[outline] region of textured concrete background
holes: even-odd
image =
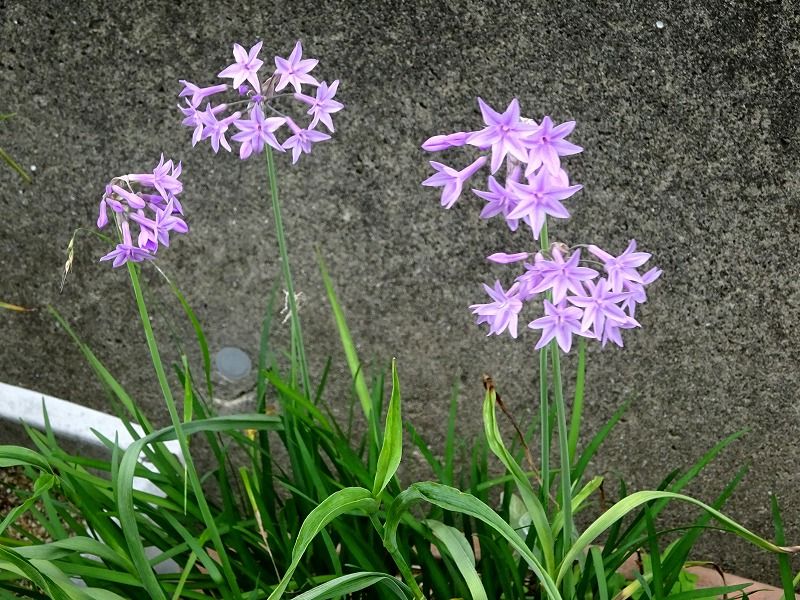
[[[799,11],[792,1],[642,3],[526,2],[245,2],[146,4],[142,2],[0,3],[0,110],[19,114],[0,128],[0,143],[32,171],[35,183],[27,187],[5,168],[0,170],[0,299],[27,305],[54,304],[156,418],[161,412],[126,275],[94,262],[106,250],[94,237],[79,237],[75,270],[61,296],[58,287],[65,247],[75,227],[92,226],[103,185],[113,175],[150,169],[160,152],[184,160],[185,204],[193,232],[165,252],[159,264],[178,280],[206,326],[214,349],[231,344],[255,353],[260,315],[279,272],[262,162],[213,155],[206,144],[193,151],[175,105],[181,77],[205,84],[230,60],[232,42],[266,41],[262,58],[288,53],[297,37],[320,62],[316,75],[341,80],[340,95],[348,108],[338,116],[336,136],[292,168],[285,156],[279,159],[284,215],[314,370],[331,354],[340,381],[345,371],[312,252],[318,243],[329,263],[362,353],[383,363],[398,356],[408,417],[428,438],[439,439],[451,382],[463,381],[459,428],[466,441],[479,432],[480,374],[490,372],[521,419],[533,415],[533,331],[519,339],[487,338],[473,324],[466,305],[481,299],[480,283],[512,272],[488,266],[482,257],[497,250],[523,250],[530,240],[477,217],[481,201],[465,197],[451,212],[439,208],[437,192],[418,186],[430,170],[418,144],[431,134],[479,127],[476,94],[500,108],[516,95],[527,115],[578,120],[573,140],[587,149],[568,169],[586,189],[570,203],[574,218],[553,228],[555,237],[571,243],[595,243],[617,252],[634,236],[666,272],[640,314],[644,329],[628,334],[624,350],[590,351],[587,384],[587,432],[596,430],[625,398],[635,398],[634,407],[594,466],[598,472],[624,476],[634,487],[654,486],[671,468],[684,467],[726,434],[749,427],[750,435],[727,451],[691,491],[709,501],[744,462],[754,467],[728,507],[730,515],[769,538],[769,491],[781,495],[790,541],[800,541],[798,363],[800,171],[798,167]],[[67,337],[45,312],[21,315],[0,312],[0,380],[104,408],[106,399]],[[729,537],[711,536],[696,554],[745,575],[777,581],[775,559]],[[175,310],[166,290],[151,276],[156,328],[167,343]],[[220,392],[231,399],[247,390],[240,386]]]

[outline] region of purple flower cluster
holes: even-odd
[[[154,259],[160,246],[170,246],[170,232],[181,234],[188,232],[188,226],[182,218],[183,209],[178,197],[184,187],[179,180],[182,168],[180,162],[176,165],[170,160],[165,161],[162,153],[160,161],[152,173],[130,174],[114,178],[107,184],[100,204],[97,225],[102,230],[109,222],[109,208],[112,213],[123,239],[114,250],[102,257],[101,261],[113,260],[113,268],[119,267],[128,262],[141,262]],[[137,240],[134,245],[131,230],[131,222],[138,228]]]
[[[185,98],[185,105],[178,105],[184,116],[183,125],[194,128],[192,146],[202,140],[209,139],[214,153],[218,152],[220,147],[230,152],[231,147],[226,135],[231,134],[231,140],[240,144],[239,154],[242,161],[259,152],[267,145],[281,152],[291,149],[294,163],[305,153],[311,153],[312,144],[330,139],[330,134],[314,129],[320,122],[331,132],[335,131],[331,115],[341,110],[344,106],[334,99],[338,89],[339,80],[329,84],[317,81],[310,73],[319,61],[315,59],[302,59],[302,43],[298,41],[289,57],[274,57],[275,70],[264,79],[258,74],[265,62],[258,58],[263,42],[258,42],[248,52],[240,44],[234,44],[233,51],[235,62],[221,71],[217,77],[233,80],[228,84],[200,87],[188,81],[181,80],[184,88],[178,96]],[[273,106],[274,101],[286,98],[295,99],[312,121],[303,129],[293,119]],[[206,99],[232,90],[237,97],[233,101],[213,105]],[[280,143],[275,134],[284,124],[292,134]],[[302,85],[315,87],[314,95],[303,94]],[[280,92],[289,86],[294,89],[294,93]],[[238,131],[232,133],[231,125]]]
[[[645,287],[661,276],[661,269],[653,268],[643,274],[638,271],[650,258],[650,254],[636,251],[636,241],[631,240],[626,250],[617,257],[593,245],[584,246],[590,256],[582,259],[581,247],[570,248],[558,242],[534,252],[496,253],[488,257],[489,261],[502,264],[523,262],[525,270],[506,291],[498,280],[493,287],[483,285],[491,301],[470,306],[478,324],[487,323],[490,335],[508,331],[512,337],[517,338],[519,316],[525,303],[541,297],[545,315],[528,323],[529,328],[542,330],[537,350],[554,340],[565,353],[570,350],[574,335],[597,339],[604,346],[610,341],[622,347],[621,330],[640,326],[634,317],[637,305],[646,301]],[[465,183],[489,161],[491,173],[487,181],[488,190],[473,189],[474,194],[487,202],[479,216],[486,219],[501,214],[511,230],[516,231],[521,221],[530,227],[534,239],[540,239],[548,216],[566,220],[570,215],[563,202],[581,189],[582,185],[570,185],[569,177],[561,165],[561,157],[580,153],[582,148],[564,139],[574,130],[575,121],[555,125],[550,117],[545,116],[540,123],[520,116],[519,103],[515,98],[503,113],[499,113],[478,98],[485,127],[477,131],[437,135],[427,140],[421,148],[432,152],[468,145],[490,152],[490,161],[484,154],[461,170],[434,161],[430,162],[436,173],[424,181],[422,185],[442,187],[441,204],[450,209],[460,197]],[[505,162],[505,171],[502,183],[495,176]]]

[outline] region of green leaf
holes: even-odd
[[[342,514],[360,510],[370,513],[377,511],[379,504],[373,497],[370,491],[364,488],[350,487],[338,491],[332,494],[312,510],[303,522],[298,533],[292,553],[292,560],[284,575],[279,583],[270,595],[268,600],[275,600],[281,598],[297,568],[303,555],[315,536],[319,534],[330,522]]]
[[[611,507],[589,526],[575,542],[566,554],[559,568],[556,582],[560,583],[565,574],[572,566],[573,561],[582,556],[591,543],[615,522],[643,504],[655,500],[679,500],[699,507],[711,515],[731,532],[759,547],[772,552],[786,554],[800,552],[800,546],[786,547],[777,545],[758,536],[723,514],[700,501],[685,495],[664,491],[640,491],[624,498]]]
[[[295,597],[294,600],[325,600],[343,597],[380,583],[384,585],[392,597],[406,600],[411,594],[407,586],[393,577],[383,573],[371,572],[359,572],[345,575],[324,583]]]
[[[32,183],[32,179],[28,174],[7,152],[0,148],[0,158],[25,181],[28,183]]]
[[[436,538],[441,541],[461,574],[469,590],[473,600],[488,600],[487,596],[479,576],[475,568],[475,558],[473,550],[462,532],[439,521],[429,519],[424,522],[431,530]]]
[[[47,471],[52,473],[52,469],[46,459],[40,454],[28,448],[10,445],[0,445],[0,468],[18,466],[29,465],[41,470]]]
[[[378,498],[394,475],[401,461],[403,440],[400,387],[395,358],[392,362],[392,390],[385,423],[383,442],[378,459],[373,488],[373,497]]]
[[[318,254],[318,259],[324,284],[329,300],[350,371],[355,383],[355,390],[365,416],[369,423],[372,412],[372,401],[355,347],[340,304],[337,297],[322,256]]]
[[[505,446],[502,439],[496,419],[496,391],[491,388],[486,391],[483,407],[483,417],[485,437],[491,450],[500,460],[506,468],[513,476],[522,500],[530,517],[537,536],[537,541],[542,549],[546,567],[549,574],[555,575],[555,566],[554,543],[551,529],[546,513],[527,476]]]
[[[139,456],[145,446],[152,443],[168,441],[177,437],[176,428],[171,426],[157,431],[135,441],[125,452],[120,464],[116,484],[117,502],[120,522],[136,572],[152,599],[165,599],[164,591],[155,576],[144,549],[137,523],[137,514],[134,508],[133,494],[133,480],[138,463]],[[280,419],[264,415],[230,415],[201,420],[197,420],[181,425],[182,432],[186,437],[199,432],[216,432],[271,429],[275,430],[281,427]],[[210,528],[216,525],[212,522],[205,525]]]
[[[778,559],[781,582],[784,589],[783,600],[794,600],[795,597],[794,586],[792,579],[791,565],[788,557],[784,554],[779,554]],[[785,544],[785,536],[783,523],[777,497],[771,493],[771,508],[775,532],[776,544]]]
[[[500,534],[523,558],[537,577],[551,600],[562,600],[555,583],[531,549],[527,547],[520,535],[493,510],[477,498],[454,488],[433,482],[421,482],[413,484],[397,496],[390,506],[386,518],[384,533],[384,544],[390,552],[397,549],[397,529],[404,513],[416,502],[423,501],[433,504],[445,510],[470,516],[483,522]]]

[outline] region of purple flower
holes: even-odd
[[[528,327],[532,329],[542,329],[542,335],[534,349],[540,349],[548,344],[552,339],[556,339],[558,345],[564,353],[568,353],[571,347],[573,334],[583,335],[580,322],[582,311],[576,307],[568,306],[565,302],[554,304],[544,299],[544,308],[545,316],[530,322]]]
[[[462,146],[467,143],[467,140],[470,134],[463,132],[458,132],[450,134],[433,136],[424,142],[421,147],[425,150],[431,152],[442,151],[454,147]]]
[[[142,198],[133,192],[125,189],[115,184],[111,185],[112,191],[124,199],[131,208],[136,209],[145,208],[146,204]]]
[[[159,243],[165,247],[169,247],[169,232],[174,231],[178,233],[183,234],[188,232],[188,225],[180,218],[173,215],[176,211],[174,204],[174,200],[170,200],[164,209],[155,209],[155,219],[150,219],[141,214],[133,213],[129,215],[130,219],[134,221],[140,225],[144,238],[140,236],[140,246],[153,252],[157,250]],[[144,244],[141,243],[142,238],[148,241]]]
[[[608,341],[611,341],[620,347],[624,346],[620,330],[623,329],[632,329],[641,325],[631,317],[629,317],[626,321],[621,323],[613,320],[608,319],[605,322],[601,339],[601,347],[605,347]]]
[[[522,301],[516,296],[519,286],[515,283],[505,292],[500,282],[496,281],[493,288],[485,284],[482,286],[494,302],[471,305],[470,308],[474,314],[478,316],[477,324],[489,323],[489,335],[498,335],[507,329],[513,338],[517,338],[518,324],[518,315],[522,308]]]
[[[582,283],[598,276],[598,272],[593,269],[579,266],[580,256],[580,250],[576,250],[566,262],[561,253],[554,245],[551,252],[552,260],[538,260],[535,266],[541,277],[541,281],[534,287],[530,289],[530,293],[539,293],[552,288],[553,302],[558,304],[565,298],[568,290],[580,296],[586,294]]]
[[[229,87],[225,84],[223,84],[202,88],[186,80],[179,80],[184,85],[184,89],[179,93],[179,97],[192,97],[189,101],[191,106],[198,107],[204,99],[212,95],[226,91]]]
[[[560,167],[560,156],[572,155],[581,152],[583,148],[563,139],[572,132],[575,126],[575,121],[570,121],[554,127],[550,117],[545,116],[539,128],[525,139],[526,143],[529,149],[529,153],[526,160],[528,164],[525,174],[530,175],[542,165],[550,174],[556,174]]]
[[[520,199],[515,190],[510,188],[509,183],[512,179],[506,182],[506,186],[501,186],[491,174],[488,179],[488,183],[489,191],[485,191],[472,189],[475,194],[488,202],[481,211],[480,217],[486,219],[490,218],[498,214],[502,214],[506,221],[508,226],[511,231],[516,231],[519,224],[519,219],[513,219],[508,216],[517,206]]]
[[[312,143],[318,142],[330,139],[330,135],[314,130],[306,129],[302,129],[296,125],[292,119],[287,118],[286,122],[294,134],[282,143],[284,149],[292,149],[293,159],[293,164],[295,164],[302,153],[311,153]]]
[[[265,118],[260,105],[255,105],[251,111],[249,120],[238,120],[233,123],[241,131],[232,136],[231,140],[241,142],[240,155],[241,160],[247,159],[252,153],[260,153],[263,149],[265,143],[283,153],[283,148],[273,133],[286,122],[286,118],[276,117]]]
[[[141,262],[147,260],[151,260],[155,257],[146,250],[133,246],[129,226],[127,221],[123,221],[121,227],[123,239],[122,243],[118,244],[114,250],[100,258],[101,261],[113,260],[112,266],[116,268],[121,266],[127,262]]]
[[[487,257],[487,260],[499,264],[509,264],[527,259],[531,254],[524,252],[522,253],[516,253],[512,254],[502,253],[495,253]]]
[[[295,47],[290,55],[288,59],[286,59],[276,56],[275,61],[276,69],[275,73],[281,76],[275,88],[276,91],[280,91],[289,84],[293,86],[296,93],[300,93],[302,84],[318,85],[317,79],[307,74],[318,64],[318,59],[302,59],[302,46],[300,41],[297,41]]]
[[[606,320],[609,319],[621,323],[629,322],[629,318],[618,303],[628,298],[628,293],[615,293],[610,290],[610,286],[605,278],[601,278],[597,282],[587,281],[583,283],[588,290],[587,294],[567,297],[570,303],[583,309],[582,331],[591,331],[593,335],[599,339],[603,333]]]
[[[204,128],[201,139],[211,138],[211,144],[214,154],[218,152],[220,145],[225,149],[230,152],[231,148],[227,140],[224,135],[230,125],[240,118],[241,113],[237,111],[231,115],[220,120],[217,120],[215,112],[209,103],[200,116],[201,121]]]
[[[163,152],[159,163],[154,169],[152,174],[130,174],[126,176],[129,181],[137,182],[144,186],[152,187],[156,189],[166,202],[170,196],[179,194],[182,190],[182,184],[178,179],[181,169],[180,163],[174,168],[172,160],[168,160],[165,164]]]
[[[531,125],[520,120],[520,110],[518,100],[514,98],[505,111],[501,114],[495,111],[480,98],[477,98],[486,127],[480,131],[472,133],[467,140],[469,144],[482,148],[491,146],[492,150],[491,171],[493,175],[498,170],[507,154],[511,155],[521,162],[526,162],[529,158],[524,138],[536,129]]]
[[[458,199],[462,191],[463,183],[485,164],[487,158],[482,156],[460,171],[454,169],[441,163],[434,161],[430,161],[431,166],[438,172],[421,183],[425,186],[444,187],[441,198],[441,205],[448,209],[451,208]]]
[[[519,275],[516,280],[520,285],[519,297],[524,301],[532,299],[538,293],[531,291],[542,282],[542,276],[538,264],[544,260],[541,251],[536,253],[533,263],[524,263],[525,271],[523,274]]]
[[[518,198],[518,204],[506,217],[512,219],[527,218],[532,230],[534,239],[538,239],[539,235],[548,215],[559,218],[569,218],[569,213],[560,201],[569,198],[582,188],[582,185],[565,186],[560,177],[554,177],[548,174],[545,170],[541,170],[528,180],[528,185],[512,181],[508,184]]]
[[[178,107],[184,115],[185,117],[182,122],[182,125],[194,128],[192,139],[192,146],[195,146],[201,139],[203,132],[203,121],[202,119],[203,111],[199,111],[193,106],[189,105],[184,107],[179,105]],[[226,105],[222,104],[211,108],[212,112],[216,114],[222,111],[226,108]]]
[[[236,62],[227,67],[217,75],[219,78],[233,78],[232,88],[239,88],[247,80],[256,92],[260,93],[260,84],[257,73],[264,62],[256,57],[262,46],[263,42],[258,42],[247,52],[239,43],[234,43],[233,47],[233,51]]]
[[[338,88],[339,80],[335,80],[329,88],[326,82],[321,82],[317,88],[315,97],[311,97],[301,93],[295,93],[293,97],[311,106],[307,113],[314,116],[307,129],[313,129],[318,122],[322,122],[332,133],[335,129],[330,115],[344,109],[343,103],[333,100]]]
[[[642,284],[636,283],[626,280],[623,281],[623,290],[629,293],[622,306],[632,318],[635,316],[635,310],[637,305],[646,302],[647,298],[645,291],[645,285],[649,285],[660,277],[662,273],[661,269],[655,267],[642,275]]]
[[[636,269],[645,263],[652,256],[648,253],[640,252],[636,252],[636,240],[630,240],[629,244],[625,251],[616,258],[593,244],[588,247],[590,252],[603,261],[605,270],[608,275],[608,280],[613,292],[618,292],[622,291],[624,282],[627,281],[634,283],[643,284],[643,279]]]

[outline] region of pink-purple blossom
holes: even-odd
[[[540,126],[531,135],[526,138],[526,144],[528,148],[526,175],[529,175],[541,166],[550,174],[555,175],[560,168],[560,157],[572,155],[582,152],[583,148],[563,139],[575,129],[575,121],[569,121],[554,127],[550,116],[545,116]]]
[[[276,56],[275,61],[276,69],[275,74],[279,76],[279,80],[275,88],[276,91],[280,91],[291,83],[296,93],[300,93],[302,84],[318,85],[317,80],[312,76],[308,74],[319,62],[317,59],[302,59],[302,44],[298,40],[288,59]]]
[[[524,139],[534,131],[534,126],[520,120],[520,108],[517,98],[513,99],[507,108],[503,113],[499,113],[493,109],[480,98],[477,99],[486,127],[469,136],[468,143],[480,148],[491,147],[492,155],[490,168],[493,175],[499,168],[506,157],[509,153],[520,162],[526,162],[528,154]]]
[[[473,188],[474,194],[486,201],[480,214],[483,219],[501,215],[513,232],[522,221],[529,225],[540,247],[493,253],[486,258],[496,264],[508,265],[523,262],[523,269],[506,292],[499,280],[492,287],[484,286],[491,299],[488,303],[470,305],[477,324],[488,324],[490,335],[508,331],[516,338],[518,319],[526,304],[544,302],[544,315],[528,325],[543,332],[535,348],[539,349],[552,342],[564,352],[570,351],[574,335],[597,339],[604,346],[609,342],[623,346],[622,331],[640,326],[634,316],[637,306],[648,299],[644,288],[659,278],[662,270],[653,268],[641,275],[638,270],[651,258],[649,253],[637,252],[634,240],[620,256],[614,256],[595,245],[569,247],[544,235],[548,218],[566,219],[571,215],[563,203],[583,187],[572,183],[561,162],[562,158],[581,152],[581,147],[565,139],[576,129],[574,120],[556,125],[548,115],[539,122],[522,116],[518,101],[514,98],[502,114],[478,98],[485,127],[477,131],[435,135],[421,144],[424,151],[437,152],[468,144],[478,148],[481,155],[462,172],[434,160],[430,163],[437,172],[421,183],[426,186],[443,187],[441,201],[444,208],[450,208],[459,198],[464,184],[491,155],[491,171],[485,189]],[[587,248],[591,256],[583,258],[581,248]]]
[[[295,93],[294,97],[310,106],[307,114],[312,115],[312,121],[307,127],[312,130],[318,122],[322,122],[330,132],[334,132],[334,127],[331,117],[331,115],[343,109],[345,105],[333,99],[338,89],[339,81],[335,80],[330,87],[325,82],[321,82],[317,88],[316,93],[314,97],[299,93]]]
[[[312,144],[329,139],[329,135],[315,129],[320,122],[332,133],[335,129],[332,116],[343,109],[344,105],[334,98],[339,90],[339,80],[334,80],[332,84],[319,83],[309,72],[319,64],[317,59],[303,58],[302,42],[297,41],[289,57],[274,56],[275,70],[265,71],[265,62],[258,57],[263,48],[263,42],[258,41],[248,50],[238,43],[233,45],[234,62],[219,72],[218,77],[230,79],[230,84],[209,85],[205,87],[182,79],[183,88],[178,97],[186,98],[186,104],[178,106],[184,116],[182,125],[193,128],[192,145],[208,138],[215,154],[221,148],[232,152],[230,141],[240,144],[237,152],[242,161],[262,152],[267,145],[279,151],[292,150],[293,164],[304,154],[310,153]],[[287,101],[301,106],[310,119],[307,125],[291,118],[292,111],[285,111],[280,105]],[[278,93],[288,86],[294,88],[294,94]],[[219,102],[213,104],[208,100],[224,93]],[[304,91],[303,86],[313,86],[314,92]],[[238,130],[233,134],[232,125]],[[206,108],[199,108],[203,102]]]
[[[113,260],[112,266],[116,268],[128,262],[140,262],[154,259],[160,246],[168,247],[170,243],[170,233],[185,234],[190,229],[181,215],[183,210],[177,196],[184,190],[179,178],[182,171],[181,162],[176,164],[171,160],[165,160],[163,153],[152,173],[135,173],[114,177],[106,186],[100,202],[97,223],[98,228],[103,229],[110,224],[108,209],[112,211],[114,223],[122,239],[115,249],[102,257],[101,261]],[[132,224],[139,228],[136,245],[133,244]]]
[[[238,89],[246,80],[250,84],[255,91],[259,93],[261,89],[258,72],[264,62],[256,57],[262,48],[263,42],[257,42],[248,52],[236,42],[233,46],[233,52],[236,62],[227,67],[217,75],[221,78],[230,78],[233,80],[231,86]]]
[[[518,284],[513,284],[508,290],[504,290],[500,282],[496,281],[494,287],[483,284],[485,290],[492,300],[490,303],[476,304],[469,306],[473,313],[478,316],[478,323],[489,323],[489,335],[498,335],[507,329],[512,338],[516,338],[518,334],[518,316],[523,306],[522,301],[518,298],[517,293],[519,288]]]
[[[544,300],[544,316],[529,323],[529,328],[542,330],[542,335],[535,348],[540,349],[548,344],[554,338],[562,351],[566,353],[571,349],[573,335],[584,335],[581,326],[582,311],[578,308],[569,305],[565,302],[554,304],[548,300]]]
[[[486,157],[480,157],[463,169],[459,171],[441,163],[434,161],[430,161],[431,165],[437,172],[421,183],[425,186],[443,187],[441,202],[442,206],[448,209],[452,207],[458,199],[462,191],[463,185],[473,174],[483,166],[486,161]]]
[[[297,162],[302,153],[311,154],[312,144],[330,139],[330,135],[311,129],[305,129],[301,128],[291,119],[287,118],[286,121],[293,134],[283,144],[283,149],[292,149],[293,164]]]
[[[240,131],[232,136],[232,140],[240,143],[240,159],[246,159],[253,153],[260,153],[263,149],[265,143],[281,152],[285,151],[273,133],[287,121],[282,117],[273,117],[265,118],[260,105],[256,105],[250,110],[250,120],[237,120],[233,123]]]

